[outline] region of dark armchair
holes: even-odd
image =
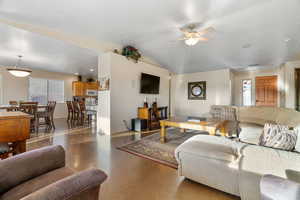
[[[99,192],[100,186],[107,177],[105,173],[97,169],[91,169],[77,173],[75,173],[69,168],[65,166],[65,150],[60,146],[50,146],[39,149],[23,153],[0,161],[0,200],[15,200],[19,199],[26,200],[38,200],[36,199],[44,200],[75,200],[79,199],[92,200],[99,200]]]

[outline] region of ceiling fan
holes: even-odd
[[[201,23],[192,23],[184,26],[179,30],[184,34],[184,37],[179,39],[180,40],[184,40],[186,45],[190,46],[194,46],[195,45],[200,41],[206,41],[209,39],[203,36],[215,30],[213,27],[208,27],[204,29],[197,31],[202,25]]]

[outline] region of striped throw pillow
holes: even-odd
[[[263,132],[260,138],[260,140],[259,144],[262,146],[270,147],[284,150],[291,151],[295,148],[297,140],[297,131],[295,130],[289,130],[288,126],[279,125],[275,124],[265,124]]]

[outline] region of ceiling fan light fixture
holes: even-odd
[[[9,73],[13,75],[13,76],[20,77],[25,77],[30,75],[32,71],[23,69],[14,68],[10,68],[8,69],[7,69]]]
[[[197,44],[199,42],[199,38],[190,38],[186,40],[185,39],[185,44],[189,46],[193,46]]]
[[[30,75],[32,71],[25,69],[18,68],[19,63],[20,64],[22,56],[20,54],[18,57],[17,65],[16,63],[15,67],[9,68],[7,69],[9,73],[16,77],[25,77]]]

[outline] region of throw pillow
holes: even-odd
[[[260,138],[260,145],[273,148],[291,151],[295,148],[297,140],[297,131],[295,130],[289,130],[288,126],[277,125],[273,124],[265,124],[264,130],[263,133]]]
[[[297,131],[298,135],[296,144],[295,149],[295,151],[300,153],[300,126],[299,126],[294,129]]]

